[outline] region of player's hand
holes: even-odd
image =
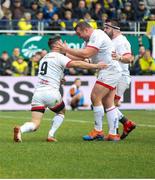
[[[63,77],[60,82],[61,84],[65,84],[66,80],[65,77]]]
[[[61,51],[61,52],[66,53],[66,51],[68,47],[65,41],[64,43],[60,41],[58,41],[55,46],[55,47]]]
[[[112,54],[112,59],[114,60],[121,61],[121,58],[122,56],[113,51]]]
[[[92,63],[92,62],[91,58],[85,58],[84,61],[88,63]]]
[[[97,67],[99,70],[104,69],[108,67],[108,65],[102,62],[99,62],[97,65]]]

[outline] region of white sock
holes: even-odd
[[[119,107],[116,107],[118,118],[118,120],[122,119],[123,115],[124,116],[118,108]]]
[[[124,116],[118,108],[119,107],[116,107],[118,119],[116,127],[118,128],[119,126],[119,120],[121,120],[123,116]]]
[[[95,125],[95,130],[100,131],[102,131],[103,121],[104,111],[103,106],[94,106],[93,109],[94,113]]]
[[[21,126],[20,129],[21,133],[30,132],[35,130],[36,128],[35,124],[32,122],[27,122]]]
[[[61,125],[64,119],[64,115],[60,114],[56,114],[52,121],[52,125],[50,130],[48,136],[53,137],[54,137],[54,135],[57,130]]]
[[[106,109],[107,119],[108,119],[109,133],[110,134],[116,135],[117,133],[117,129],[116,131],[117,125],[118,121],[117,123],[118,119],[117,111],[115,107],[116,106],[112,106],[111,108]]]

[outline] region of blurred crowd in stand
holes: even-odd
[[[147,27],[147,21],[155,21],[155,9],[151,9],[147,7],[145,1],[141,0],[58,0],[1,0],[0,11],[0,29],[13,30],[38,30],[36,29],[43,30],[73,30],[73,29],[77,22],[84,20],[90,23],[94,28],[98,28],[102,27],[104,23],[107,18],[112,19],[117,19],[120,23],[122,31],[132,31],[135,27],[135,22],[140,22],[140,30],[145,31]],[[25,34],[22,31],[18,34],[23,35]]]

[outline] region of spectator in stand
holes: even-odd
[[[139,54],[135,56],[134,60],[130,67],[130,74],[133,75],[141,75],[142,74],[139,61],[144,55],[145,53],[145,48],[142,44],[139,48]]]
[[[50,20],[53,16],[54,14],[58,12],[58,8],[54,6],[52,2],[50,0],[46,0],[46,5],[43,7],[43,11],[44,17],[46,20]]]
[[[69,30],[73,31],[75,26],[76,26],[77,23],[72,19],[72,11],[68,10],[66,10],[65,13],[64,17],[65,17],[63,21],[65,26],[65,28],[64,26],[65,30]]]
[[[32,19],[34,19],[36,14],[37,14],[38,11],[40,11],[40,8],[37,2],[38,1],[33,1],[31,4],[30,9],[29,7],[29,11],[31,14]]]
[[[10,10],[10,0],[1,0],[0,3],[0,19],[4,17],[2,16],[6,16],[5,15],[8,10]]]
[[[13,49],[13,51],[12,55],[10,59],[11,59],[11,62],[16,61],[20,56],[20,49],[17,47]]]
[[[8,1],[9,2],[5,1],[0,1],[0,19],[3,18],[4,15],[6,11],[8,11],[10,8],[10,2]]]
[[[104,7],[103,9],[101,5],[98,1],[95,5],[95,8],[93,9],[91,9],[92,14],[92,18],[97,21],[101,21],[102,19],[102,15],[104,11],[105,13]]]
[[[29,12],[25,12],[23,18],[20,19],[18,23],[18,27],[20,31],[21,30],[19,33],[20,36],[21,34],[21,36],[26,34],[26,31],[28,31],[32,29],[31,18],[31,14]]]
[[[126,14],[127,18],[126,20],[129,21],[135,21],[135,19],[136,19],[134,10],[133,10],[130,2],[126,2],[123,10],[122,9],[122,13]]]
[[[43,8],[46,4],[46,0],[38,0],[38,3],[41,8]]]
[[[86,22],[90,25],[92,26],[90,27],[94,27],[92,28],[97,29],[97,24],[95,20],[93,19],[92,18],[89,12],[86,12],[83,18],[84,19],[79,20],[82,21],[82,20]]]
[[[30,9],[31,5],[31,3],[35,1],[36,0],[21,0],[22,6],[26,9]],[[15,0],[10,0],[13,1]]]
[[[47,29],[49,25],[47,20],[44,19],[44,16],[42,11],[40,9],[36,14],[32,22],[33,27],[31,27],[35,30],[39,30],[37,29],[42,30]]]
[[[153,35],[154,35],[155,31],[155,14],[150,14],[150,15],[147,22],[147,26],[146,33],[149,38]],[[154,32],[154,33],[153,34],[153,32]]]
[[[63,21],[61,20],[60,19],[58,14],[56,13],[54,14],[52,15],[54,16],[52,16],[50,21],[49,24],[48,28],[46,29],[51,30],[64,30],[65,29],[65,25]]]
[[[8,53],[5,51],[3,51],[1,56],[0,59],[0,75],[3,76],[11,76],[13,74],[12,70],[12,66]]]
[[[143,21],[147,20],[150,14],[150,11],[146,6],[144,1],[139,1],[138,10],[137,8],[136,15],[136,20],[139,21]]]
[[[120,16],[120,23],[121,31],[131,31],[130,25],[128,21],[127,20],[127,15],[124,13],[123,12]]]
[[[77,8],[75,8],[74,14],[75,18],[80,19],[82,19],[86,13],[87,11],[88,13],[88,10],[86,6],[86,4],[84,0],[80,0]]]
[[[13,3],[12,7],[11,5],[12,17],[13,21],[14,19],[13,25],[14,23],[14,29],[18,29],[17,24],[19,20],[20,19],[24,16],[25,8],[22,6],[21,1],[22,0],[14,0]]]
[[[139,61],[141,70],[142,71],[142,75],[150,75],[155,74],[155,62],[152,56],[151,57],[151,53],[149,49],[146,49],[144,56],[142,58],[141,57]]]
[[[10,10],[8,10],[6,11],[5,12],[3,17],[0,21],[0,29],[5,30],[12,30],[13,28],[12,18],[12,14]],[[7,34],[9,34],[8,32]]]
[[[131,5],[135,13],[137,11],[139,4],[139,0],[130,0]]]
[[[79,0],[65,0],[68,1],[72,2],[73,7],[74,11],[76,7],[77,9],[79,2]]]
[[[27,75],[28,70],[28,66],[27,62],[24,61],[23,57],[19,56],[21,57],[16,58],[18,59],[12,63],[14,74],[13,72],[13,76],[23,76]]]
[[[110,19],[113,19],[117,17],[116,6],[116,4],[114,0],[104,0],[104,5],[105,11],[108,15]]]
[[[62,20],[65,16],[65,12],[67,11],[71,11],[72,13],[72,17],[74,15],[73,12],[74,12],[73,9],[73,5],[71,1],[65,1],[65,2],[60,9],[59,12],[61,18]]]
[[[38,60],[39,61],[40,61],[42,57],[42,53],[40,52],[36,52],[35,55]]]
[[[103,19],[99,22],[98,23],[98,27],[101,28],[103,27],[105,22],[107,21],[105,20],[109,19],[108,16],[108,15],[109,14],[103,13],[101,17]]]
[[[0,19],[3,18],[4,14],[3,10],[1,6],[1,3],[0,6]]]
[[[61,7],[65,0],[51,0],[51,1],[54,5],[55,6],[59,8],[61,8]]]
[[[39,75],[38,74],[39,67],[40,57],[39,59],[37,55],[33,55],[30,59],[30,61],[28,63],[28,75],[33,76]]]
[[[40,51],[41,58],[42,58],[49,52],[45,49],[42,49],[41,53]]]

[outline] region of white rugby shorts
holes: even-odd
[[[116,94],[115,98],[118,99],[120,99],[122,95],[123,95],[126,90],[127,88],[128,90],[131,81],[131,77],[127,75],[122,75],[120,78],[116,87]]]
[[[53,89],[55,88],[47,87],[40,87],[42,88],[37,88],[34,93],[32,100],[31,106],[33,107],[31,108],[37,107],[35,108],[40,107],[45,107],[45,108],[47,107],[51,109],[55,107],[56,105],[61,104],[62,100],[61,94],[60,94],[59,90]]]
[[[99,73],[97,80],[97,81],[96,83],[106,87],[111,90],[116,88],[117,85],[120,78],[122,74],[121,72],[116,72],[118,73],[113,72],[109,72],[107,73]]]

